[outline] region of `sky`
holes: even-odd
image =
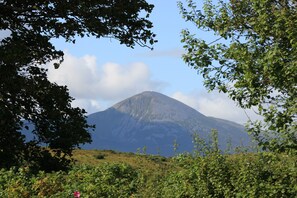
[[[189,67],[182,61],[183,47],[181,40],[181,33],[182,29],[189,28],[200,38],[210,41],[210,42],[216,39],[211,33],[201,32],[196,29],[190,24],[186,23],[180,14],[177,4],[177,0],[169,0],[165,1],[155,0],[146,0],[148,2],[156,5],[150,18],[154,26],[153,31],[156,35],[158,42],[154,46],[154,50],[137,46],[133,49],[119,44],[118,40],[103,38],[99,39],[93,38],[78,38],[75,44],[67,43],[62,39],[53,39],[52,42],[57,49],[64,51],[65,55],[64,60],[59,69],[55,69],[51,64],[47,65],[49,69],[48,74],[50,81],[58,83],[60,85],[67,85],[71,96],[75,98],[72,106],[78,106],[85,109],[89,114],[107,109],[116,103],[141,92],[146,91],[156,91],[178,100],[190,106],[206,116],[211,116],[229,120],[239,123],[245,123],[249,118],[254,119],[257,117],[252,110],[243,110],[237,107],[235,103],[224,94],[215,92],[209,93],[203,86],[203,78],[197,74],[197,71]]]

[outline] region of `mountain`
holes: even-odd
[[[95,113],[88,116],[88,124],[96,124],[96,129],[92,134],[93,141],[90,145],[86,145],[82,148],[89,149],[109,149],[128,152],[134,152],[145,147],[148,153],[153,154],[159,153],[166,156],[174,154],[174,141],[178,144],[178,151],[182,152],[186,151],[191,152],[193,148],[192,138],[194,133],[198,133],[200,137],[207,139],[209,137],[211,129],[218,129],[219,142],[223,150],[226,146],[227,142],[231,140],[232,146],[238,146],[242,144],[247,145],[250,139],[244,131],[244,126],[222,119],[207,117],[194,109],[174,99],[159,93],[150,91],[146,91],[137,95],[133,96],[118,103],[104,111]]]

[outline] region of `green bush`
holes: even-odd
[[[273,153],[246,154],[234,155],[226,155],[215,153],[202,157],[195,157],[185,156],[183,160],[187,161],[187,165],[183,165],[183,169],[177,171],[173,170],[161,181],[160,181],[157,189],[162,197],[247,197],[274,197],[278,198],[283,197],[296,197],[297,193],[297,167],[296,165],[297,157],[277,154]]]
[[[100,160],[105,158],[106,155],[104,154],[99,154],[95,156],[95,158]]]
[[[138,181],[138,172],[128,165],[122,164],[105,164],[97,167],[85,166],[77,166],[68,172],[62,172],[62,171],[50,173],[40,172],[36,175],[33,175],[21,169],[17,170],[12,169],[8,171],[2,169],[0,172],[0,197],[54,197],[52,198],[61,197],[73,197],[73,191],[79,191],[83,197],[128,197],[137,191]]]
[[[206,155],[202,156],[186,154],[180,154],[171,159],[166,159],[168,164],[167,169],[157,170],[153,170],[137,169],[123,163],[103,163],[95,166],[83,165],[75,165],[68,172],[62,171],[48,173],[40,171],[36,174],[27,167],[17,169],[13,168],[9,170],[0,169],[0,197],[6,198],[11,197],[22,197],[26,198],[37,197],[62,198],[73,197],[73,191],[80,191],[82,198],[113,197],[178,197],[264,197],[296,197],[297,191],[297,156],[272,153],[246,153],[227,155],[214,150]]]

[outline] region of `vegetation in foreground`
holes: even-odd
[[[75,0],[70,2],[57,0],[45,1],[38,0],[32,1],[19,1],[5,0],[0,2],[0,32],[5,34],[0,38],[0,168],[7,168],[20,165],[25,163],[30,164],[40,170],[59,170],[68,168],[69,160],[73,150],[82,144],[91,142],[91,136],[90,131],[93,127],[86,122],[86,110],[71,106],[73,99],[70,95],[67,86],[63,86],[49,80],[46,64],[58,69],[64,59],[64,52],[55,48],[52,42],[52,38],[60,38],[67,42],[74,43],[79,37],[92,36],[98,38],[106,37],[116,39],[122,44],[132,48],[136,45],[151,48],[156,41],[155,35],[151,30],[153,26],[148,18],[154,6],[143,0],[130,0],[128,4],[121,0],[109,1],[90,0],[86,1]],[[51,149],[51,154],[40,146],[45,145]],[[26,133],[20,132],[25,129]]]
[[[219,38],[209,43],[196,37],[186,30],[182,31],[184,47],[187,53],[183,56],[185,62],[202,74],[206,88],[211,91],[217,89],[227,94],[243,108],[257,107],[261,116],[265,116],[264,123],[251,123],[249,131],[259,143],[262,149],[275,152],[227,154],[222,154],[216,149],[203,155],[182,154],[170,159],[155,156],[124,154],[114,154],[110,152],[94,151],[83,151],[91,158],[84,158],[77,153],[77,161],[70,170],[47,173],[40,171],[32,171],[34,166],[41,169],[43,165],[50,166],[47,160],[51,153],[39,148],[39,143],[47,143],[54,153],[53,165],[57,162],[68,162],[61,153],[71,156],[72,151],[78,144],[91,141],[86,129],[92,126],[87,125],[84,117],[85,111],[77,108],[72,108],[70,104],[73,99],[69,96],[67,88],[48,81],[46,70],[39,66],[56,59],[55,68],[63,61],[63,52],[59,51],[49,42],[51,38],[63,37],[69,42],[74,42],[77,36],[115,37],[122,44],[132,47],[136,44],[146,47],[146,41],[153,45],[155,35],[150,31],[152,24],[147,19],[153,7],[145,1],[134,1],[135,8],[118,1],[102,6],[96,1],[89,1],[89,5],[81,4],[69,4],[65,1],[54,4],[36,2],[30,3],[15,2],[10,4],[2,2],[1,7],[5,17],[0,26],[0,30],[10,29],[11,36],[3,39],[0,44],[1,64],[0,116],[0,151],[1,167],[21,166],[20,168],[0,169],[0,197],[74,197],[73,192],[80,192],[81,197],[297,197],[296,120],[296,71],[296,35],[296,2],[279,0],[219,1],[217,6],[210,0],[204,1],[203,10],[196,7],[195,1],[187,0],[187,7],[180,3],[181,13],[186,20],[194,22],[198,29],[213,31]],[[25,126],[23,120],[31,121],[37,129],[32,133],[37,136],[37,142],[26,142],[19,130]],[[77,20],[81,22],[81,16],[66,17],[71,13],[83,13],[86,19],[97,18],[97,21],[83,20],[84,23],[72,23]],[[128,16],[113,16],[113,9],[123,9]],[[221,38],[230,41],[229,45],[218,42]],[[138,12],[148,13],[145,18],[139,18]],[[22,158],[31,166],[20,164]],[[57,13],[65,13],[57,18]],[[97,12],[102,9],[107,12]]]
[[[29,169],[25,167],[17,168],[12,168],[9,170],[2,169],[0,172],[0,197],[73,197],[76,190],[80,192],[81,197],[150,197],[279,197],[295,197],[297,193],[297,159],[296,155],[279,154],[266,152],[260,153],[251,153],[223,154],[214,150],[203,156],[199,155],[181,154],[171,158],[167,158],[142,154],[124,153],[120,153],[113,151],[85,150],[75,150],[74,155],[75,163],[69,171],[62,171],[47,173],[41,171],[34,173]]]
[[[263,117],[263,121],[249,121],[248,130],[264,150],[271,151],[297,153],[297,147],[297,79],[297,66],[296,62],[297,48],[297,1],[279,0],[247,0],[243,1],[233,0],[226,1],[222,0],[203,0],[203,6],[199,6],[199,1],[186,0],[179,2],[180,11],[185,21],[192,23],[197,30],[182,30],[182,41],[186,52],[183,56],[183,60],[203,77],[205,87],[210,91],[217,90],[226,94],[239,106],[245,109],[253,108],[257,109],[257,113]],[[198,30],[207,32],[215,36],[215,40],[205,40],[197,34]]]

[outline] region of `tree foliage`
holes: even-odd
[[[46,145],[50,148],[54,158],[58,162],[62,162],[66,164],[72,150],[83,143],[88,143],[92,140],[88,129],[93,126],[88,125],[85,119],[85,113],[83,109],[70,107],[73,98],[69,96],[67,87],[50,82],[47,78],[47,70],[41,66],[51,61],[55,61],[54,65],[57,69],[63,60],[63,52],[55,49],[51,42],[52,38],[63,38],[68,42],[75,42],[76,37],[93,36],[97,38],[106,37],[117,39],[121,43],[133,48],[136,44],[149,47],[155,42],[155,35],[151,32],[152,24],[148,19],[153,7],[144,0],[131,0],[127,1],[115,0],[68,0],[64,1],[54,0],[41,1],[37,0],[5,0],[0,2],[0,34],[6,31],[11,35],[0,40],[0,167],[9,167],[26,161],[30,163],[39,159],[43,161],[48,159],[49,150],[41,149],[40,145]],[[28,142],[21,130],[25,128],[34,134],[34,139]],[[28,127],[28,123],[35,127]],[[41,162],[45,165],[52,166],[49,164]]]
[[[248,129],[264,149],[297,152],[297,57],[297,0],[233,0],[227,1],[219,0],[215,1],[205,0],[202,8],[198,8],[196,2],[188,0],[184,4],[179,2],[180,10],[185,20],[193,23],[198,29],[212,33],[218,38],[209,43],[187,30],[183,30],[182,34],[185,51],[184,61],[203,75],[205,86],[210,90],[218,90],[226,93],[243,108],[249,108],[256,106],[260,115],[264,116],[264,123],[258,122],[251,122]]]

